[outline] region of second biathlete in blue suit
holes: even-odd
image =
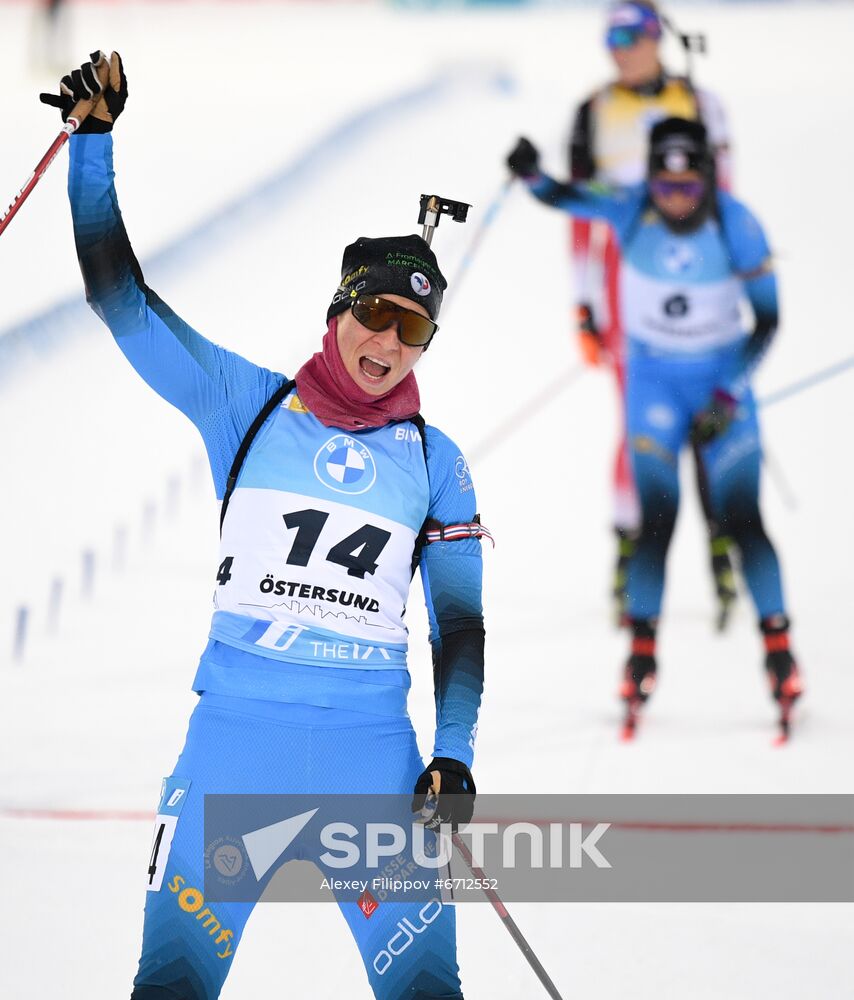
[[[790,703],[802,692],[798,669],[789,647],[789,625],[777,555],[764,527],[759,507],[761,448],[757,412],[749,380],[775,334],[778,323],[777,283],[766,238],[760,223],[744,204],[716,187],[714,162],[702,123],[671,118],[657,124],[650,135],[648,182],[629,188],[608,189],[592,184],[559,182],[540,171],[537,151],[527,139],[520,139],[507,163],[541,202],[581,218],[606,220],[616,232],[622,251],[621,294],[627,343],[627,427],[630,453],[642,509],[642,531],[628,570],[627,609],[633,636],[621,690],[626,701],[643,702],[655,688],[655,641],[665,579],[665,561],[679,502],[678,456],[690,439],[702,447],[710,497],[722,533],[732,538],[740,551],[742,569],[755,606],[766,651],[765,663],[774,697]],[[753,329],[746,329],[741,314],[745,299],[753,314]]]

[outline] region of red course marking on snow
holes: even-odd
[[[607,823],[611,829],[652,832],[695,833],[774,833],[846,835],[854,834],[854,825],[840,824],[755,823],[741,822],[703,822],[675,821],[665,822],[597,819],[583,818],[558,818],[511,820],[492,817],[477,817],[477,823],[485,823],[489,822],[507,825],[516,822],[525,822],[537,826],[543,826],[557,822],[569,822],[591,827],[601,823]]]
[[[1,808],[0,813],[0,818],[76,821],[150,821],[154,819],[155,814],[151,811],[133,810],[88,810],[33,808]]]
[[[594,826],[600,823],[608,823],[611,829],[633,831],[675,833],[776,833],[797,834],[854,835],[854,825],[844,824],[803,824],[791,823],[705,822],[673,821],[667,822],[595,819],[574,817],[568,818],[553,817],[549,818],[530,818],[523,821],[536,826],[546,826],[552,823],[563,822],[579,823],[585,826]],[[1,808],[0,818],[69,821],[152,821],[155,813],[143,810],[89,810],[30,808]],[[478,823],[494,823],[505,826],[521,820],[485,816],[476,818]]]

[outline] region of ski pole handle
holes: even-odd
[[[68,117],[64,131],[69,125],[73,126],[68,134],[73,134],[92,111],[99,98],[109,84],[110,70],[110,63],[108,58],[102,54],[102,58],[96,66],[98,79],[101,85],[101,92],[92,98],[80,100],[72,109]]]
[[[67,140],[80,126],[93,109],[101,94],[97,94],[94,98],[81,100],[73,107],[64,126],[15,197],[4,214],[0,215],[0,236],[4,232]],[[109,83],[110,65],[106,58],[102,58],[97,67],[98,77],[103,91]]]

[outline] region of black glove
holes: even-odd
[[[435,830],[444,824],[450,824],[453,832],[470,822],[473,814],[476,789],[473,777],[468,767],[455,759],[440,757],[434,759],[418,778],[415,785],[411,808],[413,812],[419,812],[427,806],[433,806],[433,813],[425,818],[426,829]],[[438,795],[430,791],[437,783],[439,787]]]
[[[80,134],[110,132],[115,120],[123,111],[128,94],[127,80],[119,54],[114,52],[109,61],[109,81],[103,90],[96,68],[107,58],[102,51],[97,51],[90,54],[90,61],[63,77],[60,82],[58,95],[46,93],[39,94],[41,102],[60,109],[63,122],[66,122],[72,110],[79,101],[96,98],[93,109],[81,123],[78,130]]]
[[[539,172],[539,153],[537,149],[527,138],[521,137],[514,148],[507,157],[507,166],[516,175],[523,178],[536,176]]]
[[[706,408],[698,413],[694,418],[692,428],[692,438],[694,442],[703,445],[707,445],[727,431],[735,417],[737,406],[737,400],[723,389],[715,389],[711,401]]]

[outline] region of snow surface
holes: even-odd
[[[711,594],[693,488],[687,488],[671,559],[660,655],[661,683],[637,744],[620,745],[615,685],[627,639],[610,628],[606,598],[612,553],[608,475],[617,426],[610,377],[589,372],[545,399],[542,391],[577,363],[569,327],[565,219],[511,191],[419,370],[424,412],[469,453],[483,517],[498,541],[485,555],[488,675],[475,770],[481,791],[602,792],[852,792],[851,569],[850,374],[768,410],[764,435],[785,482],[764,481],[764,509],[783,558],[798,651],[809,687],[792,744],[776,751],[753,614],[745,596],[727,635],[713,635]],[[67,49],[76,63],[97,44],[122,51],[130,78],[131,102],[117,129],[118,188],[127,227],[142,262],[358,114],[439,78],[446,86],[431,99],[380,112],[330,147],[277,201],[148,275],[161,295],[211,339],[289,374],[316,348],[345,242],[414,227],[417,195],[434,191],[475,204],[468,227],[444,222],[434,244],[449,276],[504,178],[503,156],[521,131],[542,145],[548,167],[559,173],[571,105],[608,72],[598,7],[420,12],[371,5],[239,3],[73,5]],[[188,689],[206,630],[216,553],[217,514],[196,431],[141,383],[95,319],[82,312],[66,330],[69,346],[15,367],[0,385],[3,574],[0,584],[0,854],[3,860],[0,997],[94,999],[128,995],[138,951],[150,825],[147,821],[67,821],[13,817],[11,809],[150,810],[179,750],[194,697]],[[852,230],[851,5],[677,5],[680,23],[709,32],[712,55],[698,67],[701,82],[721,92],[734,122],[737,189],[765,221],[779,255],[785,326],[757,381],[760,395],[850,353],[847,234]],[[524,905],[510,909],[566,997],[851,997],[851,905]],[[274,991],[310,997],[368,997],[360,961],[335,907],[259,906],[222,996],[267,998]],[[0,242],[0,331],[81,293],[65,198],[63,153]],[[6,98],[0,161],[0,195],[13,194],[50,140],[56,122],[35,96],[56,78],[28,60],[31,11],[21,4],[0,6],[0,90]],[[468,906],[459,913],[460,960],[468,998],[534,998],[541,990],[489,906]],[[412,612],[412,715],[425,753],[432,737],[431,682],[424,623]],[[32,623],[24,660],[11,659],[15,614],[23,603]],[[54,577],[65,581],[59,623],[48,628],[49,591]],[[81,593],[82,552],[95,552],[94,594]],[[496,70],[516,84],[496,86]]]

